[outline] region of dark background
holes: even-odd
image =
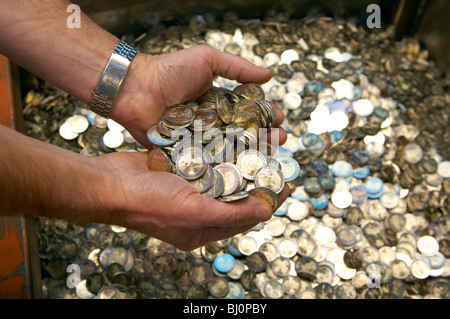
[[[392,24],[396,26],[397,38],[399,39],[406,35],[411,36],[416,36],[430,53],[432,59],[436,62],[437,66],[449,76],[450,72],[450,22],[450,1],[446,0],[276,0],[222,0],[218,1],[204,0],[166,0],[162,1],[136,0],[73,0],[73,2],[79,4],[84,12],[90,16],[101,26],[118,36],[122,33],[130,33],[138,35],[146,31],[146,22],[151,21],[156,13],[164,24],[178,24],[186,22],[195,14],[214,13],[219,20],[226,13],[232,11],[238,14],[240,18],[250,19],[257,18],[263,19],[266,13],[287,12],[292,19],[300,19],[310,16],[324,16],[351,18],[357,23],[365,25],[369,13],[366,12],[368,4],[378,4],[381,8],[381,17],[384,24]]]

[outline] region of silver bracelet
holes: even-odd
[[[128,71],[129,66],[138,51],[124,42],[122,40],[111,55],[107,65],[96,87],[92,93],[93,97],[91,104],[91,110],[96,113],[108,119],[111,107],[123,81]]]

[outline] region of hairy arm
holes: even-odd
[[[85,14],[81,13],[81,28],[75,28],[71,29],[67,27],[67,19],[70,14],[66,12],[70,1],[60,0],[0,0],[0,52],[8,57],[16,63],[34,74],[66,91],[86,103],[90,103],[92,91],[95,87],[101,75],[111,53],[120,40],[101,28],[88,18]]]
[[[108,180],[108,173],[100,168],[99,158],[89,158],[73,152],[30,138],[4,126],[0,125],[0,145],[2,145],[0,153],[0,213],[22,213],[28,215],[39,215],[51,218],[64,218],[72,220],[108,223],[115,220],[119,221],[118,215],[114,213],[114,206],[119,207],[121,202],[120,198],[117,193],[115,184]],[[111,202],[110,198],[117,198]]]

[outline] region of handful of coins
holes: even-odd
[[[281,192],[286,182],[291,181],[296,178],[300,170],[298,163],[290,158],[275,159],[274,147],[261,139],[276,123],[276,111],[266,99],[263,89],[256,82],[236,86],[233,90],[224,88],[214,87],[202,95],[198,100],[182,105],[178,104],[168,107],[163,114],[162,119],[148,130],[147,137],[156,147],[148,154],[148,166],[150,170],[177,174],[186,180],[201,194],[224,201],[233,201],[245,198],[250,194],[269,201],[275,211],[279,204],[277,194]]]

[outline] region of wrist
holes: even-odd
[[[113,163],[104,156],[98,157],[84,157],[85,161],[82,165],[84,183],[82,201],[80,204],[90,215],[88,221],[97,223],[122,225],[124,220],[123,214],[126,210],[126,199],[125,194],[122,188],[122,183],[120,175],[114,173],[115,169],[111,167]]]
[[[156,104],[151,91],[151,87],[146,87],[147,83],[150,83],[150,86],[154,83],[152,76],[157,71],[153,68],[154,62],[153,64],[154,57],[142,53],[138,53],[130,64],[128,72],[124,79],[120,89],[117,94],[111,108],[110,117],[114,119],[128,118],[139,112],[131,112],[139,108],[145,108],[148,104],[152,108],[154,108]]]

